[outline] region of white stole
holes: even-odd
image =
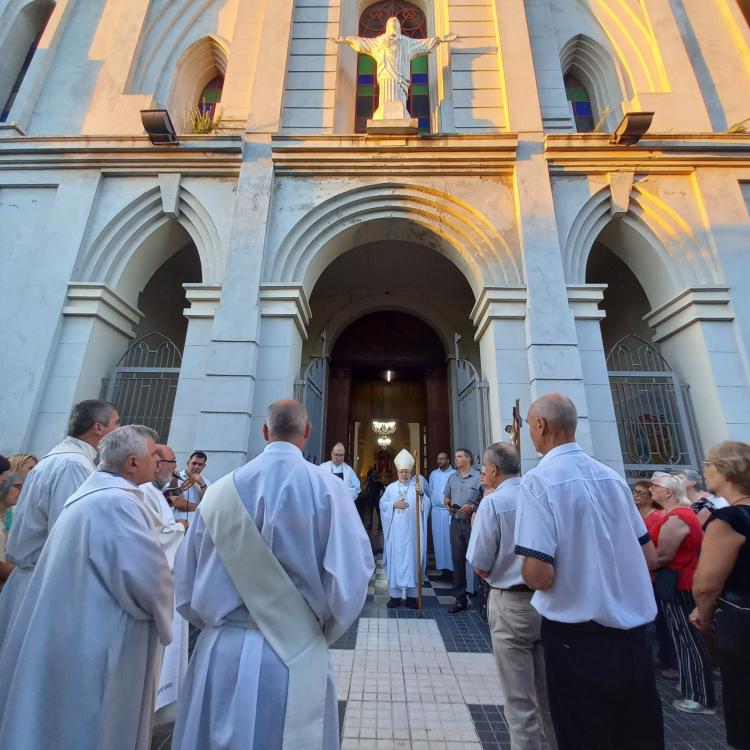
[[[328,667],[328,649],[320,623],[309,605],[265,542],[237,492],[232,473],[228,474],[210,486],[201,502],[199,510],[216,550],[253,620],[267,642],[288,668],[288,686],[283,741],[283,750],[320,750],[323,745],[324,722]]]

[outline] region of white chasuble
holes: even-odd
[[[329,645],[340,637],[360,614],[374,567],[369,540],[343,482],[304,460],[298,448],[287,442],[272,442],[262,454],[210,487],[177,554],[175,581],[177,609],[202,631],[193,652],[178,707],[173,744],[174,750],[204,750],[215,746],[228,750],[280,750],[294,746],[300,750],[335,750],[339,747],[337,702],[332,663],[324,647],[324,664],[315,668],[321,679],[320,690],[309,686],[303,698],[298,697],[296,663],[307,648],[317,652],[320,642],[311,637],[321,633]],[[252,555],[269,551],[281,570],[269,574],[269,560],[258,563]],[[220,496],[221,492],[223,520],[212,516]],[[295,724],[308,726],[300,740],[293,733]],[[296,595],[283,580],[282,571],[296,590]]]
[[[416,509],[415,480],[413,476],[408,483],[394,482],[389,485],[380,499],[380,507],[384,538],[383,564],[387,575],[389,594],[396,597],[415,597],[418,578],[416,556]],[[424,575],[426,560],[427,539],[426,534],[427,520],[430,510],[430,499],[427,493],[427,483],[422,476],[420,480],[424,494],[421,499],[420,508],[421,568]],[[394,508],[393,503],[404,498],[409,506],[405,511]]]

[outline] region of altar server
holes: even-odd
[[[171,639],[173,593],[168,563],[154,536],[138,485],[154,477],[157,456],[152,429],[132,424],[112,432],[102,440],[100,470],[93,473],[66,502],[42,552],[0,652],[0,747],[17,750],[49,750],[53,748],[84,750],[147,750],[150,742],[155,673],[163,644]]]
[[[268,443],[262,454],[209,487],[178,554],[175,575],[177,605],[180,612],[202,631],[192,655],[178,708],[173,750],[203,750],[220,747],[229,750],[336,750],[339,746],[338,710],[333,667],[326,647],[337,640],[362,612],[374,566],[369,540],[344,485],[330,473],[304,460],[301,450],[311,430],[306,411],[298,401],[282,400],[270,405],[263,433]]]
[[[340,481],[342,481],[353,500],[357,500],[361,491],[361,484],[359,479],[352,467],[345,463],[345,446],[341,443],[336,443],[331,450],[331,460],[321,464],[321,468],[329,472]]]
[[[388,608],[400,607],[402,603],[411,608],[418,608],[417,596],[418,575],[424,575],[426,559],[426,536],[427,518],[430,511],[430,499],[424,490],[427,484],[422,476],[412,477],[415,458],[403,448],[394,460],[398,479],[387,487],[380,500],[380,508],[384,539],[383,564],[388,582]],[[416,496],[418,492],[421,497],[420,519],[421,549],[421,571],[417,571],[416,552]]]
[[[445,452],[440,452],[437,457],[437,468],[430,473],[428,484],[428,494],[431,500],[431,526],[436,568],[446,575],[453,569],[450,535],[450,526],[451,518],[447,508],[444,503],[445,488],[448,478],[456,471],[451,467],[449,455]]]
[[[98,400],[86,400],[75,405],[70,415],[66,437],[43,457],[39,463],[28,475],[13,514],[13,523],[6,545],[6,559],[16,566],[7,581],[0,596],[0,647],[9,627],[11,618],[22,599],[49,533],[61,512],[65,502],[95,470],[97,448],[102,438],[119,425],[119,415],[111,404]]]

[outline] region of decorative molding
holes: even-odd
[[[307,340],[307,330],[312,317],[312,312],[302,284],[266,283],[260,286],[259,296],[260,302],[260,312],[262,317],[271,317],[292,318],[303,340]]]
[[[656,331],[654,342],[661,342],[693,324],[700,321],[729,322],[733,321],[735,317],[731,308],[729,292],[729,288],[725,286],[715,286],[686,289],[664,305],[649,313],[645,318],[648,325]]]
[[[589,133],[585,134],[549,134],[545,136],[545,152],[551,174],[556,175],[573,173],[604,174],[626,168],[640,174],[690,174],[700,167],[723,168],[750,168],[750,136],[739,134],[708,134],[692,135],[660,134],[648,135],[635,146],[623,146],[610,144],[610,134]]]
[[[220,302],[222,289],[222,285],[218,284],[186,283],[182,285],[185,290],[185,297],[190,306],[184,310],[184,316],[189,319],[212,319]]]
[[[280,135],[272,137],[272,156],[275,174],[281,176],[389,176],[474,175],[478,176],[511,175],[514,171],[518,136],[504,133],[495,135],[425,136],[383,136],[345,135],[327,136],[323,135],[305,136]]]
[[[67,300],[63,310],[63,315],[75,317],[92,317],[100,320],[128,338],[133,338],[137,326],[144,314],[122,298],[113,290],[105,284],[94,282],[76,282],[68,284]]]
[[[612,172],[608,175],[609,180],[611,197],[610,210],[610,216],[615,217],[624,215],[629,211],[630,197],[632,192],[635,173],[631,170]]]
[[[161,173],[158,175],[163,213],[174,218],[179,218],[180,209],[179,207],[180,199],[179,194],[181,177],[181,173]]]
[[[608,285],[604,284],[578,284],[574,285],[567,285],[567,293],[569,306],[576,320],[593,320],[600,321],[606,317],[606,312],[598,307],[603,298],[604,292]]]
[[[153,146],[146,136],[100,137],[87,136],[63,137],[24,137],[0,138],[0,171],[56,169],[95,169],[107,174],[156,175],[167,172],[179,172],[185,175],[195,175],[225,177],[238,177],[242,162],[243,140],[241,135],[205,136],[181,136],[177,146]]]
[[[469,316],[475,327],[474,340],[479,341],[492,321],[503,319],[523,320],[526,316],[527,306],[527,290],[525,286],[500,287],[483,287]]]

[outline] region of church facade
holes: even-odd
[[[195,448],[208,452],[211,477],[230,470],[262,449],[261,427],[269,402],[296,394],[308,405],[315,429],[308,456],[317,462],[340,439],[362,475],[389,447],[372,445],[372,420],[394,420],[397,438],[433,466],[437,452],[502,440],[535,397],[551,390],[568,394],[580,410],[580,443],[597,458],[634,477],[660,467],[697,466],[710,445],[725,439],[750,440],[750,26],[736,0],[201,0],[0,0],[0,212],[5,360],[0,375],[0,452],[45,452],[62,435],[71,405],[80,399],[102,396],[114,400],[126,421],[153,424],[183,458]],[[333,41],[336,37],[378,35],[394,14],[410,37],[459,35],[412,63],[408,105],[419,132],[389,135],[365,132],[378,98],[373,60]],[[166,110],[176,130],[176,144],[153,144],[144,133],[141,110]],[[621,120],[631,112],[654,112],[649,130],[633,145],[613,136]],[[524,430],[520,442],[525,466],[537,460]]]

